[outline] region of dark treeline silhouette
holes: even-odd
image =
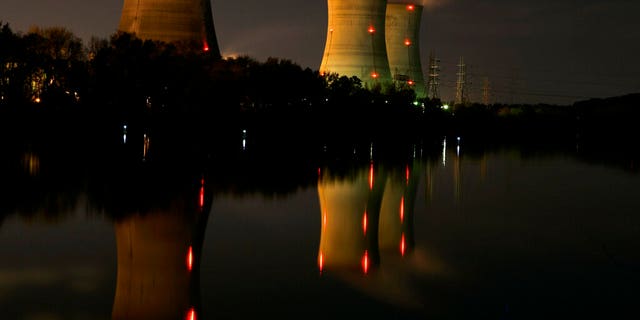
[[[281,120],[283,115],[294,118],[315,111],[331,117],[328,112],[340,111],[340,115],[352,114],[349,118],[357,120],[353,114],[370,114],[386,106],[402,104],[408,107],[414,102],[415,96],[410,88],[398,88],[392,85],[365,89],[357,78],[339,77],[335,75],[324,76],[308,68],[303,68],[289,60],[272,58],[262,63],[246,56],[236,58],[222,59],[200,49],[175,43],[170,44],[154,41],[144,41],[126,33],[115,33],[109,40],[93,39],[85,48],[80,40],[64,28],[33,29],[24,35],[13,33],[8,25],[4,23],[0,37],[2,81],[0,85],[1,103],[4,108],[14,108],[22,111],[37,108],[60,112],[70,110],[99,114],[102,120],[106,116],[137,121],[150,114],[159,116],[170,113],[173,121],[189,116],[191,121],[205,118],[211,120],[210,124],[226,125],[240,121],[255,123],[255,119]],[[396,113],[399,108],[386,107]]]
[[[474,145],[494,145],[522,143],[574,145],[577,138],[587,147],[594,141],[622,141],[639,135],[634,122],[638,119],[639,95],[584,101],[565,106],[550,105],[476,104],[452,106],[446,111],[439,100],[417,99],[412,88],[391,84],[368,87],[360,79],[332,74],[324,75],[286,59],[270,58],[263,62],[245,56],[224,59],[189,44],[144,41],[130,34],[116,33],[108,39],[93,38],[87,45],[65,28],[33,28],[25,34],[14,33],[8,24],[0,24],[0,129],[10,135],[32,136],[33,144],[43,144],[43,132],[49,141],[61,141],[72,137],[76,144],[110,146],[123,131],[137,144],[146,136],[152,136],[155,154],[159,156],[189,153],[209,154],[211,150],[225,150],[236,147],[241,134],[248,134],[251,152],[265,154],[286,153],[292,148],[306,152],[326,145],[347,150],[355,148],[366,149],[372,143],[388,150],[395,150],[398,140],[410,143],[450,136],[463,138]]]

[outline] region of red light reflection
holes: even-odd
[[[373,189],[374,179],[374,171],[373,162],[370,166],[369,179],[369,185],[371,191]]]
[[[366,235],[368,223],[367,212],[365,211],[363,218],[363,230],[365,235]]]
[[[201,210],[204,206],[204,187],[205,181],[203,177],[201,181],[201,186],[199,196],[199,203]]]
[[[369,251],[365,250],[364,255],[362,259],[362,263],[363,271],[366,275],[368,273],[369,265],[369,261],[368,252]]]
[[[195,308],[194,309],[193,307],[189,309],[185,318],[187,320],[196,320],[197,318]]]
[[[188,271],[192,271],[193,265],[193,261],[194,259],[193,254],[193,250],[192,246],[189,246],[187,257],[187,265]]]
[[[400,208],[400,219],[403,224],[404,221],[404,204],[405,200],[404,195],[401,199]]]

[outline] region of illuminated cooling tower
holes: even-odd
[[[131,33],[142,39],[156,40],[168,42],[189,42],[202,45],[203,50],[219,55],[219,49],[215,33],[210,0],[124,0],[121,19],[117,30]]]
[[[328,0],[328,28],[325,49],[320,69],[321,74],[335,73],[346,76],[356,76],[362,80],[364,84],[370,87],[378,83],[391,81],[391,75],[387,58],[385,39],[385,17],[387,0]]]
[[[413,87],[417,97],[420,98],[425,97],[426,93],[424,79],[420,57],[419,34],[423,7],[412,3],[396,3],[392,4],[388,4],[386,14],[386,45],[389,64],[392,76],[396,83],[403,83]]]

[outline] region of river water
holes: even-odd
[[[160,162],[153,134],[128,133],[124,127],[114,135],[110,148],[83,148],[44,143],[18,143],[7,149],[3,162],[2,202],[0,216],[0,319],[238,319],[264,317],[290,318],[435,319],[521,319],[637,316],[640,279],[640,177],[632,159],[618,158],[613,161],[595,161],[585,156],[578,145],[549,150],[538,146],[513,146],[486,148],[467,145],[464,138],[442,137],[431,143],[408,144],[391,157],[383,156],[375,143],[312,146],[305,156],[280,158],[281,149],[261,146],[252,141],[251,131],[230,133],[231,148],[210,148],[198,162],[171,156],[172,161]],[[604,151],[599,151],[600,159],[608,158]],[[93,143],[84,136],[83,144]]]

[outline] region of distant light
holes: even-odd
[[[411,39],[405,39],[404,43],[406,47],[407,46],[409,46],[413,43],[409,40]]]
[[[41,101],[42,100],[38,97],[33,101],[36,103],[40,103]]]
[[[408,86],[409,84],[411,86],[415,84],[413,80],[408,80],[407,84],[408,82]],[[415,102],[416,104],[417,106],[417,102]]]
[[[321,251],[318,257],[318,264],[320,272],[324,271],[323,270],[324,262],[324,257],[322,252]]]
[[[412,11],[415,9],[414,5],[408,5],[407,8],[407,10]]]
[[[373,26],[371,26],[368,28],[368,32],[371,34],[375,33],[376,30],[375,29]]]
[[[370,161],[373,161],[373,157],[374,147],[372,142],[370,145],[370,152],[369,157],[370,155]]]
[[[334,32],[334,28],[330,28],[329,31],[329,32],[333,33],[331,32]]]
[[[401,236],[401,240],[400,247],[401,255],[404,256],[406,249],[406,244],[405,235],[403,232]]]
[[[379,77],[378,73],[374,72],[371,74],[371,77],[375,79]]]
[[[443,165],[444,166],[446,166],[446,157],[447,147],[447,143],[446,136],[443,141],[442,159]]]
[[[414,106],[419,106],[420,103],[418,101],[414,101],[413,105],[414,103]]]
[[[445,110],[448,110],[449,109],[449,105],[446,104],[441,107]]]
[[[210,50],[207,42],[204,42],[203,50],[206,52],[208,52]]]

